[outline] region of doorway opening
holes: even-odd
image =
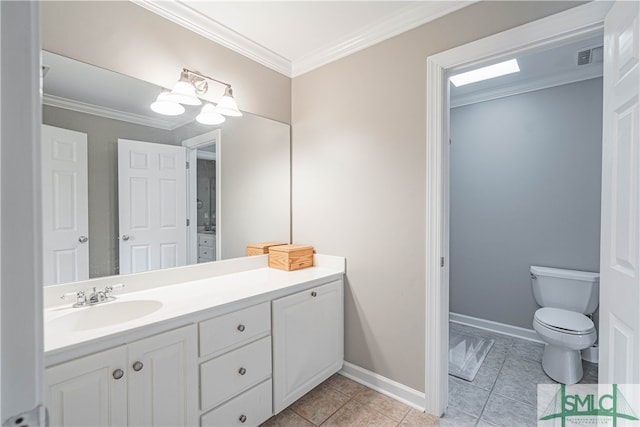
[[[427,60],[427,207],[426,313],[425,392],[425,411],[437,415],[442,415],[447,407],[448,399],[448,350],[449,298],[449,156],[448,146],[450,135],[449,97],[448,76],[455,72],[471,69],[485,63],[503,61],[524,53],[534,53],[574,41],[597,35],[602,32],[604,18],[611,4],[595,4],[591,3],[471,43],[430,57]]]

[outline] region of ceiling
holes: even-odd
[[[178,0],[172,1],[132,0],[132,2],[254,60],[289,77],[297,76],[445,15],[477,1],[361,1],[222,1]]]

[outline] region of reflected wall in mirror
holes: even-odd
[[[177,117],[163,116],[151,111],[149,106],[163,89],[158,86],[45,51],[43,58],[43,150],[58,166],[48,168],[43,163],[43,225],[45,229],[45,285],[124,273],[120,247],[125,244],[136,253],[130,256],[126,272],[132,272],[244,256],[246,243],[264,241],[290,241],[290,129],[288,125],[246,113],[241,117],[230,117],[220,126],[208,126],[195,122],[199,107],[187,107],[187,113]],[[160,154],[159,167],[175,166],[178,180],[157,177],[161,183],[159,193],[153,196],[149,183],[132,174],[127,178],[133,186],[125,201],[119,201],[118,175],[126,168],[118,165],[118,140],[151,143],[181,151],[185,160],[191,159],[189,170],[175,158]],[[157,238],[161,229],[176,228],[180,239],[158,239],[156,251],[140,237],[151,225],[158,227]],[[134,217],[134,224],[124,232],[119,212],[123,204]],[[65,231],[67,243],[55,247],[57,237],[46,231],[50,230]],[[129,154],[132,167],[153,157]],[[66,167],[85,156],[85,179],[80,165]],[[160,201],[154,206],[148,201],[154,197]],[[82,259],[82,251],[88,252],[87,261]],[[86,142],[75,142],[74,137],[84,138]],[[174,198],[185,203],[168,203]],[[53,172],[61,163],[66,165],[60,170]],[[87,218],[85,227],[82,221],[83,214]]]

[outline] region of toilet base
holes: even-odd
[[[563,348],[547,343],[544,349],[542,361],[542,366],[546,374],[551,378],[557,382],[568,385],[577,383],[582,379],[583,375],[582,360],[580,351]]]

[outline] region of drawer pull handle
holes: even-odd
[[[245,325],[241,324],[239,324],[237,328],[238,331],[243,332],[245,331]]]
[[[243,367],[241,367],[238,372],[241,375],[245,375],[246,373],[246,369]]]
[[[137,361],[133,363],[133,370],[137,372],[143,369],[143,363],[139,361]]]
[[[115,369],[112,374],[114,379],[118,380],[122,378],[124,375],[124,371],[121,369]]]
[[[245,423],[247,419],[246,415],[242,414],[244,415],[242,415],[239,417],[239,421],[242,423]]]
[[[317,295],[316,291],[312,291],[311,294],[312,297],[316,297]]]

